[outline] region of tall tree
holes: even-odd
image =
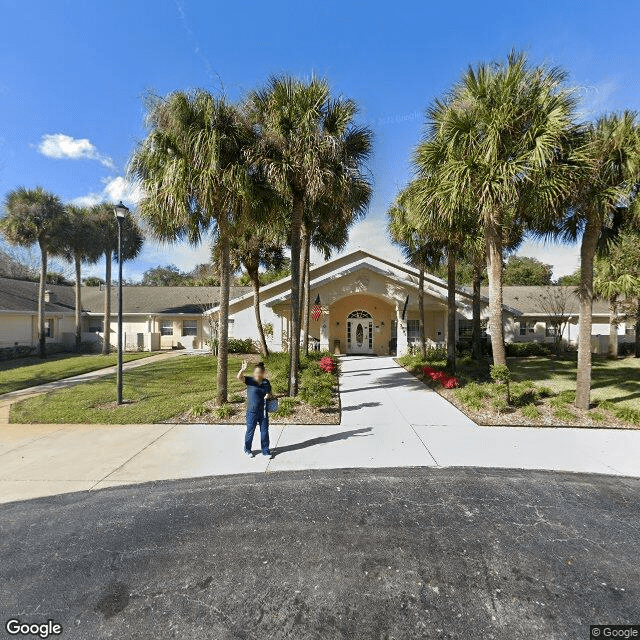
[[[623,316],[622,312],[632,306],[635,299],[640,298],[640,236],[635,230],[626,229],[615,242],[606,256],[597,256],[594,265],[594,292],[609,301],[610,311],[610,326],[608,352],[609,357],[618,358],[618,331],[619,323]],[[637,324],[638,317],[636,312],[634,319]]]
[[[506,261],[503,278],[503,282],[505,286],[522,285],[527,285],[546,286],[551,284],[553,267],[548,265],[537,259],[532,257],[512,255]]]
[[[438,239],[424,233],[422,229],[415,226],[414,221],[416,217],[408,211],[412,205],[412,194],[410,186],[399,194],[389,212],[388,230],[393,242],[398,245],[409,264],[418,269],[418,302],[420,347],[422,358],[426,357],[427,352],[424,322],[424,290],[425,274],[427,269],[433,270],[444,261],[443,243]]]
[[[563,87],[566,75],[557,68],[531,67],[523,54],[512,53],[506,61],[469,68],[462,78],[442,100],[436,100],[428,110],[426,139],[417,149],[414,160],[420,170],[433,175],[431,198],[441,216],[453,221],[462,211],[473,212],[484,233],[490,294],[489,299],[490,325],[493,359],[496,364],[506,364],[502,313],[503,299],[503,228],[525,223],[540,215],[557,214],[561,199],[571,188],[568,171],[550,170],[566,156],[566,149],[574,129],[575,97]]]
[[[578,289],[580,301],[578,340],[578,361],[575,405],[581,409],[588,409],[590,405],[591,373],[591,332],[594,289],[593,284],[594,260],[598,249],[606,253],[608,244],[618,233],[623,224],[638,218],[637,192],[640,179],[640,139],[634,113],[626,112],[621,115],[611,115],[602,117],[582,134],[575,137],[576,157],[581,161],[582,169],[574,173],[574,187],[568,209],[568,214],[564,220],[561,235],[565,240],[576,240],[581,237],[580,252],[580,284]]]
[[[154,97],[149,100],[146,121],[149,131],[145,139],[134,152],[129,170],[139,181],[145,194],[139,205],[139,211],[158,238],[173,242],[184,239],[193,245],[199,244],[204,235],[213,232],[220,250],[220,300],[218,311],[217,401],[220,405],[227,401],[228,333],[230,277],[230,243],[233,226],[242,215],[243,208],[252,195],[247,153],[254,141],[254,131],[237,107],[203,89],[190,93],[174,92],[164,98]]]
[[[289,212],[287,216],[291,254],[290,365],[289,395],[297,395],[300,351],[301,319],[301,270],[302,232],[305,210],[314,206],[323,195],[339,192],[341,184],[353,174],[358,174],[366,182],[363,166],[371,151],[371,132],[354,124],[357,108],[354,101],[341,98],[331,98],[328,82],[316,78],[306,81],[286,76],[277,76],[270,79],[265,87],[251,93],[247,103],[248,111],[259,132],[259,141],[250,157],[261,167],[269,183],[288,206]]]
[[[75,272],[75,346],[76,352],[80,352],[82,347],[82,301],[81,297],[82,283],[81,271],[83,262],[95,264],[102,254],[99,240],[102,230],[97,225],[92,217],[89,209],[72,205],[66,205],[67,231],[64,242],[58,251],[64,259],[74,264]]]
[[[98,230],[97,247],[105,259],[105,274],[103,328],[103,339],[102,352],[104,356],[111,352],[111,305],[112,283],[112,262],[118,259],[118,227],[114,212],[114,204],[103,202],[92,207],[90,218],[93,224],[97,226]],[[127,216],[123,222],[122,233],[122,260],[126,261],[134,259],[139,253],[142,247],[144,239],[141,230],[131,216]]]
[[[230,244],[230,261],[232,270],[244,269],[248,280],[253,290],[253,306],[261,353],[267,357],[269,351],[261,318],[260,303],[261,269],[278,271],[284,268],[286,263],[284,252],[284,247],[286,240],[286,235],[282,229],[278,229],[277,225],[269,225],[264,223],[256,225],[250,222],[248,226],[241,229],[236,229]],[[213,261],[217,264],[219,260],[218,245],[213,250]]]
[[[19,187],[7,193],[5,204],[5,215],[0,222],[0,229],[9,243],[24,247],[30,247],[37,243],[41,255],[38,301],[38,337],[40,358],[46,358],[45,311],[45,296],[48,256],[50,252],[55,253],[58,247],[63,244],[67,228],[64,207],[58,196],[48,192],[40,187],[30,189]]]

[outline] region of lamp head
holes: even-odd
[[[114,211],[116,218],[120,219],[124,219],[129,212],[129,209],[121,201],[114,207]]]

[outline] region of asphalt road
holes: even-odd
[[[180,639],[402,640],[416,638],[589,639],[589,623],[640,623],[640,479],[523,471],[421,468],[273,473],[167,482],[64,495],[0,506],[0,607],[4,637],[5,620],[15,617],[26,623],[53,620],[64,628],[61,638]]]

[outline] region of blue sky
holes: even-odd
[[[635,1],[608,3],[555,1],[413,2],[332,1],[316,2],[225,2],[198,0],[97,1],[0,0],[0,197],[16,186],[40,184],[67,200],[89,201],[108,196],[135,204],[137,193],[123,178],[130,150],[144,136],[142,96],[150,90],[163,95],[172,90],[199,87],[225,91],[231,99],[238,99],[273,73],[327,76],[335,92],[355,98],[362,108],[360,119],[374,128],[376,152],[370,164],[376,191],[367,220],[353,230],[350,248],[360,246],[392,256],[396,253],[385,238],[385,212],[394,195],[410,176],[409,157],[420,137],[425,106],[459,77],[468,64],[505,56],[512,47],[526,50],[533,61],[557,64],[567,69],[580,95],[585,118],[605,111],[640,108],[638,75],[640,5]],[[128,277],[137,277],[148,267],[171,262],[185,269],[207,259],[208,249],[183,246],[159,247],[149,242],[140,259],[126,267]],[[536,256],[555,266],[556,275],[571,272],[578,264],[576,247],[545,246],[526,243],[520,253]]]

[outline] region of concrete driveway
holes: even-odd
[[[341,379],[342,421],[341,425],[274,425],[271,430],[273,460],[257,456],[251,460],[242,455],[242,427],[238,425],[142,425],[120,426],[88,425],[3,425],[0,429],[0,502],[5,502],[47,495],[159,480],[257,472],[312,469],[406,467],[482,467],[533,469],[610,474],[640,477],[640,430],[574,429],[480,427],[388,358],[350,357],[342,359],[343,373]]]

